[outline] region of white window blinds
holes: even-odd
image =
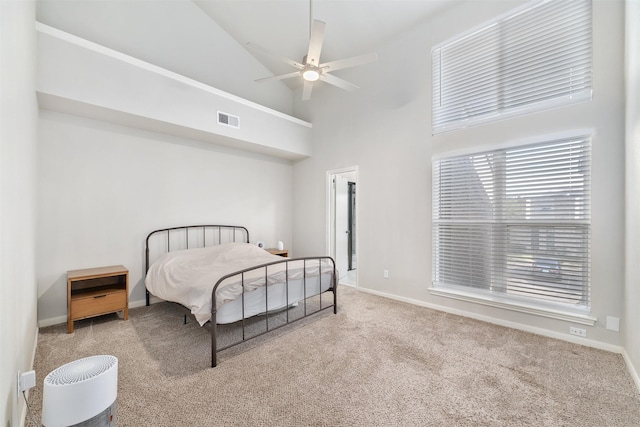
[[[592,29],[591,0],[547,0],[533,2],[461,36],[432,48],[433,83],[432,128],[434,134],[511,116],[587,100],[591,99]]]
[[[558,304],[569,310],[585,311],[590,305],[590,137],[584,136],[437,160],[433,163],[433,280],[435,288],[460,288],[486,295],[498,293],[503,297]]]

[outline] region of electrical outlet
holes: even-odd
[[[570,334],[579,336],[584,337],[588,336],[587,335],[587,331],[584,329],[579,328],[575,327],[570,327],[570,331],[569,329]]]
[[[387,269],[383,270],[383,277],[386,279],[390,278],[389,277],[389,270],[385,270]]]
[[[18,378],[18,392],[25,391],[35,387],[36,381],[35,371],[31,370],[24,373],[19,373]]]

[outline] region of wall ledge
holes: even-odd
[[[299,119],[236,96],[181,75],[43,24],[36,21],[38,40],[38,72],[36,88],[40,107],[66,113],[109,121],[115,123],[265,154],[293,160],[311,157],[311,123]],[[235,128],[217,123],[218,111],[240,117],[240,126]]]

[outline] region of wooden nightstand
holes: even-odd
[[[68,333],[72,333],[74,329],[73,321],[120,311],[124,311],[124,320],[128,320],[128,293],[129,273],[127,268],[121,265],[113,266],[67,271],[68,320]]]
[[[280,250],[276,248],[267,248],[266,251],[274,255],[278,255],[284,257],[288,257],[289,255],[289,251],[286,249]]]

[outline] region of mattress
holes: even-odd
[[[243,299],[239,298],[225,303],[217,310],[216,317],[216,323],[220,324],[224,324],[236,322],[242,319],[244,314],[244,318],[262,314],[266,312],[278,311],[295,305],[304,299],[326,291],[331,287],[332,280],[331,273],[324,273],[320,276],[307,277],[306,279],[298,279],[290,280],[288,284],[284,283],[275,283],[268,286],[268,295],[265,295],[265,288],[262,287],[245,294],[244,301],[244,313],[242,308]],[[286,291],[288,285],[288,298]]]
[[[202,326],[211,319],[212,293],[215,284],[223,277],[241,270],[268,263],[283,261],[282,257],[271,254],[255,245],[243,243],[229,243],[213,247],[182,250],[166,253],[151,265],[145,279],[145,285],[150,292],[161,299],[178,303],[188,308]],[[242,319],[244,302],[244,317],[284,308],[301,300],[329,289],[332,282],[333,264],[329,262],[294,260],[273,265],[255,270],[226,279],[218,288],[216,293],[217,323],[230,323]],[[267,283],[268,293],[264,292]]]

